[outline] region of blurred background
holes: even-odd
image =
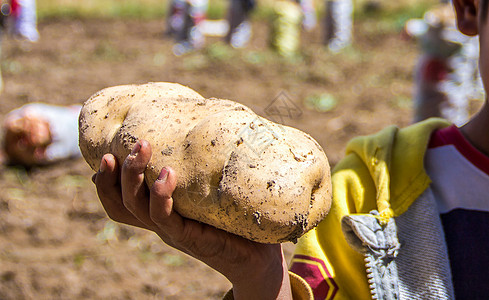
[[[0,96],[0,122],[12,109],[34,102],[67,106],[82,103],[100,89],[116,85],[157,81],[177,82],[189,86],[204,96],[234,100],[250,107],[257,113],[285,125],[295,127],[308,133],[318,141],[324,149],[332,166],[341,158],[347,141],[355,136],[373,133],[390,124],[405,126],[412,122],[415,66],[420,55],[419,42],[405,34],[405,25],[408,20],[423,17],[426,11],[440,2],[435,0],[353,1],[351,42],[339,51],[333,51],[325,45],[323,24],[326,13],[326,1],[313,2],[318,24],[307,29],[299,28],[298,46],[293,55],[282,55],[269,45],[277,12],[274,0],[258,0],[248,18],[251,29],[250,39],[244,47],[233,47],[224,41],[222,34],[206,33],[205,39],[196,47],[185,53],[174,53],[176,40],[168,34],[169,1],[157,0],[43,0],[37,2],[37,27],[39,39],[33,42],[2,33],[0,62],[4,88]],[[27,167],[3,164],[0,169],[0,299],[218,299],[231,287],[224,277],[192,259],[167,247],[154,234],[114,223],[107,218],[98,200],[91,179],[93,173],[82,158],[75,158],[39,167]],[[206,20],[221,20],[226,18],[231,0],[209,0],[206,15]],[[481,101],[473,99],[469,107],[472,111]],[[289,257],[294,244],[285,244],[286,252]]]

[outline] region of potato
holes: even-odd
[[[191,89],[175,83],[150,83],[139,85],[126,85],[107,88],[96,93],[85,102],[79,117],[79,143],[82,154],[93,170],[98,170],[101,158],[106,153],[113,153],[121,163],[138,140],[145,139],[152,145],[153,153],[145,174],[147,185],[151,186],[164,166],[170,166],[177,172],[177,185],[173,195],[175,210],[181,215],[216,227],[251,240],[264,243],[275,243],[295,240],[316,225],[329,211],[331,199],[330,169],[327,158],[319,144],[308,135],[296,129],[276,124],[257,115],[244,105],[228,100],[206,99]]]

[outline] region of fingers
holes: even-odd
[[[172,196],[176,187],[177,177],[175,171],[168,167],[162,169],[159,177],[148,192],[144,180],[144,172],[151,155],[151,148],[147,142],[141,141],[135,146],[134,150],[126,159],[120,171],[116,158],[110,154],[104,155],[101,163],[100,170],[94,178],[99,197],[110,218],[116,221],[152,230],[156,232],[166,243],[202,261],[217,270],[236,283],[247,282],[248,274],[256,274],[257,266],[264,270],[270,270],[269,264],[281,266],[276,252],[270,251],[270,246],[258,244],[230,234],[208,225],[184,218],[177,213],[174,209]],[[262,273],[268,276],[268,272]]]
[[[120,187],[118,185],[118,178],[119,174],[118,169],[118,165],[117,161],[114,156],[110,154],[105,154],[102,158],[100,165],[99,170],[94,176],[94,181],[96,185],[97,191],[99,198],[108,199],[117,198],[121,199]]]
[[[113,220],[119,222],[131,225],[145,228],[145,225],[130,213],[123,204],[121,188],[119,178],[119,165],[115,157],[111,154],[107,154],[102,157],[99,173],[98,171],[92,179],[96,185],[97,193],[102,204],[109,217]]]
[[[173,209],[173,200],[172,195],[176,186],[176,175],[174,170],[168,167],[162,169],[158,178],[153,185],[150,192],[150,218],[159,228],[163,233],[165,235],[171,236],[177,239],[183,234],[184,224],[184,219],[177,213]]]
[[[121,187],[123,203],[126,208],[140,221],[145,224],[148,229],[153,228],[154,225],[149,216],[149,200],[147,188],[144,179],[144,172],[151,157],[151,148],[149,142],[142,140],[136,143],[130,155],[125,160],[121,170]]]
[[[207,263],[212,263],[212,257],[219,257],[222,253],[230,234],[226,233],[211,226],[189,219],[182,217],[174,208],[174,204],[172,195],[176,187],[177,180],[175,171],[168,167],[164,167],[150,190],[150,217],[152,221],[157,227],[155,231],[167,244]]]
[[[119,174],[119,168],[116,158],[110,154],[104,155],[99,172],[93,178],[101,201],[110,218],[119,222],[153,230],[168,243],[173,245],[184,251],[200,231],[202,225],[196,222],[182,218],[173,208],[173,200],[172,195],[176,186],[176,175],[174,170],[170,168],[163,168],[158,178],[153,185],[149,193],[144,178],[144,172],[151,157],[151,147],[147,141],[141,140],[134,147],[132,152],[125,160]]]

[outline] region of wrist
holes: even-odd
[[[280,248],[280,255],[264,264],[257,266],[254,272],[250,272],[251,275],[246,277],[239,281],[233,283],[233,294],[235,300],[244,299],[292,299],[291,294],[287,263]]]

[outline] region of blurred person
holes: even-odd
[[[173,0],[171,2],[167,19],[167,34],[175,38],[176,43],[173,48],[173,53],[178,56],[182,55],[204,46],[205,41],[205,37],[201,27],[206,17],[208,6],[208,0]]]
[[[316,27],[317,23],[316,9],[314,4],[314,0],[298,0],[302,10],[303,16],[302,26],[306,31],[310,31],[314,29]]]
[[[78,118],[81,107],[80,105],[64,106],[60,106],[41,103],[30,103],[9,112],[6,116],[3,126],[4,137],[3,139],[4,161],[8,163],[22,165],[28,167],[53,163],[66,159],[78,157],[81,155],[78,145]]]
[[[250,39],[252,34],[252,30],[250,20],[250,15],[256,5],[255,0],[230,0],[229,11],[228,9],[227,19],[229,26],[229,30],[225,38],[226,43],[230,44],[235,48],[240,48],[244,47],[248,43]]]
[[[293,57],[299,54],[300,43],[301,25],[303,18],[302,10],[298,2],[291,0],[279,0],[274,2],[270,38],[270,45],[279,55],[286,57]]]
[[[37,28],[37,17],[36,4],[35,0],[7,0],[0,2],[0,35],[9,34],[18,39],[30,42],[35,42],[39,40],[39,34]],[[0,93],[3,89],[3,78],[0,70]],[[0,47],[1,49],[1,42]]]
[[[204,224],[183,218],[173,208],[173,194],[178,174],[170,167],[164,167],[150,190],[144,183],[144,172],[151,156],[151,147],[147,141],[138,141],[124,162],[118,162],[112,154],[105,154],[101,161],[100,169],[93,177],[99,197],[108,215],[116,221],[154,231],[167,244],[202,261],[225,276],[234,286],[225,299],[355,299],[486,299],[488,294],[489,244],[489,205],[487,198],[489,191],[489,102],[487,95],[483,106],[465,125],[459,127],[443,119],[433,118],[402,129],[391,126],[374,135],[354,138],[347,147],[346,155],[335,167],[332,174],[332,207],[325,219],[314,229],[299,239],[289,270],[280,244],[259,244],[233,235]],[[489,0],[453,0],[459,31],[470,36],[479,35],[481,75],[485,90],[489,89]]]
[[[470,100],[483,98],[483,89],[478,67],[478,38],[466,36],[457,31],[455,17],[450,3],[437,6],[426,13],[423,19],[414,19],[407,22],[405,28],[407,33],[418,38],[421,52],[416,68],[415,79],[414,112],[413,122],[417,122],[430,117],[443,117],[460,126],[468,121]]]
[[[30,42],[37,42],[39,39],[39,33],[37,29],[37,17],[36,0],[11,0],[11,10],[10,15],[12,19],[12,26],[10,34],[18,38],[26,40]]]
[[[166,34],[169,36],[174,36],[180,31],[184,24],[184,17],[186,6],[186,0],[169,0],[169,6],[167,14],[166,23],[167,28],[166,29]]]
[[[326,0],[325,10],[324,25],[325,26],[324,41],[325,45],[333,52],[338,52],[351,44],[353,27],[353,0]]]

